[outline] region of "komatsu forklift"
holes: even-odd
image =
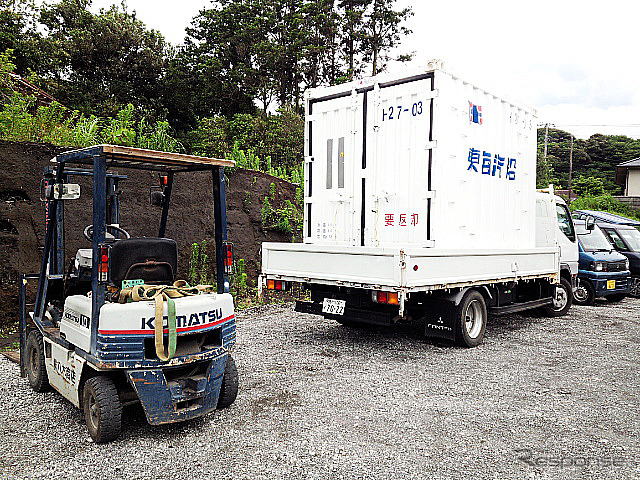
[[[184,421],[230,405],[236,398],[238,387],[237,370],[230,351],[235,342],[236,330],[233,299],[229,292],[229,280],[232,269],[232,247],[227,238],[224,168],[235,165],[230,161],[109,145],[100,145],[59,154],[45,170],[42,189],[45,203],[46,235],[39,274],[22,274],[20,285],[20,370],[35,391],[45,391],[51,386],[83,411],[90,437],[99,444],[119,437],[123,405],[140,402],[149,423],[155,425]],[[176,241],[165,237],[174,178],[198,171],[210,171],[212,180],[216,275],[216,286],[193,286],[176,279],[178,254]],[[162,207],[157,237],[133,237],[120,224],[119,183],[128,177],[116,173],[115,168],[139,169],[158,173],[159,185],[150,192],[151,204]],[[93,222],[82,232],[92,248],[79,249],[68,264],[65,257],[64,202],[80,198],[80,184],[70,183],[74,176],[85,176],[93,179]],[[37,280],[35,304],[27,304],[27,285]]]

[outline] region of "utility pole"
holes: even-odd
[[[569,168],[568,189],[568,202],[570,205],[571,201],[572,176],[573,164],[573,152],[574,138],[572,134],[571,135],[571,146],[570,151]]]

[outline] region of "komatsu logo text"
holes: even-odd
[[[192,313],[189,315],[176,315],[176,328],[182,328],[210,324],[223,319],[223,311],[222,307],[217,309],[198,313]],[[141,319],[141,329],[149,329],[153,330],[155,327],[155,316]],[[168,316],[163,317],[163,323],[168,321]]]
[[[84,328],[89,328],[90,320],[88,316],[81,314],[72,310],[64,310],[64,319],[71,321]]]

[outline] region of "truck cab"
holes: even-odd
[[[545,246],[558,245],[560,252],[560,276],[570,283],[572,292],[577,287],[578,265],[578,240],[573,220],[566,202],[559,196],[553,194],[553,187],[551,186],[547,189],[538,190],[536,194],[536,246]]]
[[[594,223],[592,219],[576,221],[576,229],[579,241],[579,263],[578,286],[574,293],[574,302],[580,305],[592,305],[597,297],[603,297],[612,302],[621,301],[628,294],[630,274],[629,269],[629,261],[626,257],[615,250],[599,226]]]

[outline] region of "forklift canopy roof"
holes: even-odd
[[[56,156],[54,160],[61,163],[87,165],[93,166],[93,156],[104,156],[106,160],[106,167],[117,167],[159,171],[185,172],[189,171],[208,170],[214,167],[234,167],[234,161],[174,153],[163,152],[138,148],[110,145],[106,144],[65,152]]]

